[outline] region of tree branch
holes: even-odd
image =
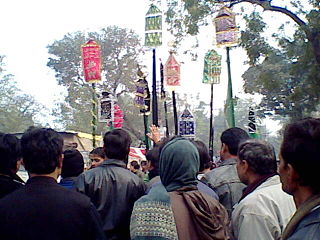
[[[271,1],[265,0],[239,0],[231,2],[230,7],[234,5],[239,3],[246,2],[253,4],[255,4],[261,6],[264,10],[278,12],[282,13],[288,16],[300,26],[305,28],[306,25],[306,23],[295,14],[291,11],[287,9],[282,7],[276,6],[271,5]],[[305,30],[307,29],[303,29]]]

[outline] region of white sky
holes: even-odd
[[[110,25],[116,25],[135,30],[143,40],[144,28],[144,17],[148,8],[148,0],[92,0],[88,1],[80,0],[57,0],[53,1],[37,0],[12,0],[8,1],[2,0],[0,6],[0,27],[1,31],[0,46],[0,55],[6,55],[7,72],[13,74],[21,89],[30,94],[47,107],[51,108],[57,99],[61,99],[62,89],[56,83],[53,71],[46,66],[49,55],[46,46],[57,40],[61,40],[66,33],[78,31],[95,31]],[[205,31],[202,35],[200,42],[199,57],[198,62],[192,62],[182,56],[177,56],[178,60],[183,61],[182,68],[182,88],[177,92],[188,93],[201,92],[201,97],[209,104],[210,92],[210,86],[202,84],[203,58],[206,51],[212,47],[214,31]],[[244,66],[243,62],[247,59],[245,53],[240,47],[231,51],[233,89],[234,95],[240,96],[242,92],[242,80],[241,76],[248,66]],[[215,48],[223,57],[223,66],[221,84],[214,87],[214,108],[222,108],[227,93],[227,69],[225,61],[225,50]],[[158,52],[164,63],[168,56],[168,48],[165,42]],[[145,56],[151,60],[151,54]]]

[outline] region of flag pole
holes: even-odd
[[[93,148],[96,148],[96,137],[97,121],[97,114],[96,116],[97,110],[97,102],[96,91],[96,87],[95,83],[92,83],[92,135],[93,139],[92,142]]]
[[[209,140],[209,152],[212,159],[213,156],[213,142],[214,138],[213,123],[213,83],[211,83],[211,92],[210,109],[210,123]]]
[[[159,126],[158,123],[158,109],[157,92],[156,74],[156,50],[157,49],[153,48],[153,68],[152,85],[152,115],[153,123],[155,126]]]
[[[234,106],[233,96],[232,87],[231,69],[230,58],[230,47],[227,46],[226,48],[227,56],[228,77],[228,83],[227,102],[227,115],[228,123],[230,128],[235,127],[235,123]]]

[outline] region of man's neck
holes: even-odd
[[[221,155],[221,160],[224,161],[231,158],[237,158],[237,156],[235,155],[233,155],[229,153],[225,153],[225,155],[224,153],[222,157]]]
[[[310,188],[306,187],[304,187],[300,186],[293,194],[294,199],[296,207],[298,208],[306,201],[314,195]]]
[[[43,174],[29,173],[30,178],[35,177],[50,177],[55,179],[56,180],[57,180],[59,175],[60,175],[60,171],[61,170],[57,169],[55,171],[49,174]]]

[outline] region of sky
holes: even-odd
[[[97,31],[102,28],[111,25],[133,29],[143,38],[144,30],[144,17],[148,9],[149,1],[145,0],[92,0],[88,1],[78,0],[57,0],[53,1],[35,0],[14,0],[6,1],[2,0],[0,11],[0,26],[1,31],[0,46],[0,55],[6,55],[5,63],[7,72],[14,75],[19,87],[25,92],[32,95],[41,103],[49,109],[53,107],[56,101],[63,98],[63,89],[57,85],[53,71],[46,66],[49,57],[46,46],[57,40],[62,39],[65,34],[77,31]],[[201,99],[208,103],[210,102],[210,86],[202,84],[203,59],[205,52],[213,47],[213,27],[210,27],[202,33],[200,40],[199,57],[197,62],[193,62],[181,55],[177,54],[177,59],[182,62],[181,69],[182,87],[176,92],[190,94],[200,92]],[[234,95],[239,96],[243,95],[241,74],[249,67],[243,63],[246,59],[246,54],[240,47],[231,51],[231,64]],[[222,65],[221,83],[214,86],[214,109],[222,108],[226,97],[227,89],[227,70],[225,48],[215,49],[223,56]],[[170,37],[166,38],[162,47],[158,49],[157,57],[165,61],[168,56],[169,47],[166,42],[170,41]],[[151,59],[151,52],[146,54],[145,59]]]

